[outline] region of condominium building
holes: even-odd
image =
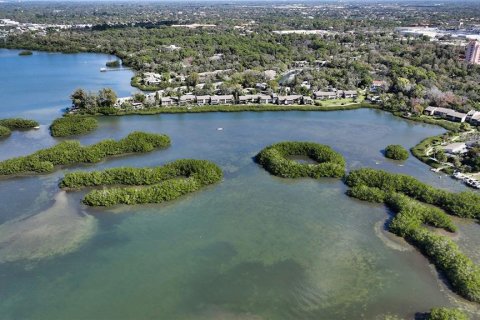
[[[474,40],[470,41],[466,48],[466,54],[465,58],[468,63],[473,64],[480,64],[480,44],[478,41]]]

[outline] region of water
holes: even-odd
[[[383,157],[381,152],[387,144],[400,144],[409,148],[425,137],[442,133],[443,129],[428,125],[412,123],[375,110],[353,110],[335,112],[233,113],[190,114],[101,118],[98,131],[80,138],[81,142],[89,145],[106,137],[119,138],[134,130],[165,133],[173,139],[171,148],[142,155],[116,158],[96,165],[65,169],[49,175],[2,180],[0,186],[0,257],[8,256],[10,261],[0,264],[0,311],[3,319],[377,319],[386,314],[394,314],[407,318],[436,306],[458,305],[476,310],[475,305],[463,303],[442,284],[434,270],[423,256],[380,227],[388,216],[385,207],[357,201],[345,196],[346,187],[337,179],[282,179],[271,176],[252,161],[252,157],[265,146],[283,140],[304,140],[328,144],[345,156],[349,170],[365,166],[410,174],[435,186],[458,191],[466,188],[458,182],[433,173],[423,164],[412,157],[402,166]],[[156,166],[180,158],[209,159],[220,165],[225,173],[224,182],[166,204],[94,209],[79,204],[84,192],[59,193],[57,184],[65,172],[123,166]],[[0,143],[0,159],[28,153],[56,142],[43,130],[17,133]],[[459,238],[462,247],[477,260],[478,224],[462,220]]]
[[[119,96],[127,96],[135,89],[130,86],[130,79],[133,75],[132,71],[126,70],[111,72],[100,72],[100,67],[105,67],[105,63],[115,57],[102,54],[68,54],[35,52],[30,56],[18,56],[19,50],[12,50],[0,49],[0,96],[2,100],[0,107],[0,117],[18,116],[35,118],[43,124],[48,124],[51,119],[60,115],[60,110],[71,105],[69,97],[76,88],[83,88],[90,91],[97,91],[104,87],[110,87],[116,91]]]

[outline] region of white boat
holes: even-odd
[[[217,130],[218,131],[222,131],[224,129],[222,127],[218,127]]]
[[[100,67],[100,72],[105,72],[108,70],[104,67],[102,67],[101,69]]]
[[[40,129],[40,126],[35,126],[34,129],[36,130]]]

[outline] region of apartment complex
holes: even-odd
[[[480,64],[480,42],[473,40],[474,41],[470,41],[466,48],[466,54],[465,58],[468,63],[475,64]]]

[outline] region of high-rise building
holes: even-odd
[[[480,64],[480,44],[478,41],[474,40],[470,41],[466,48],[466,53],[465,58],[468,63],[475,64]]]

